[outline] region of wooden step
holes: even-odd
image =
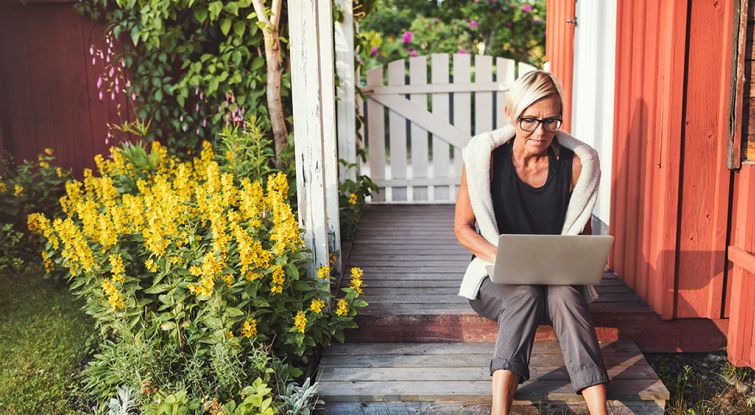
[[[354,343],[331,346],[324,351],[317,374],[320,396],[326,403],[325,414],[375,414],[379,413],[402,414],[422,414],[490,413],[491,378],[488,367],[494,347],[494,343]],[[614,413],[662,414],[669,393],[634,343],[626,341],[601,342],[604,358],[611,381],[608,386],[608,396],[612,408],[625,410]],[[516,397],[518,413],[552,413],[567,410],[571,413],[586,413],[583,398],[573,391],[557,342],[535,342],[530,365],[531,379],[519,386]]]

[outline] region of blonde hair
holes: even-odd
[[[537,101],[550,96],[555,96],[559,99],[561,115],[563,114],[563,96],[561,87],[559,82],[551,73],[540,70],[535,70],[525,74],[515,81],[508,93],[506,104],[512,118],[510,121],[514,124],[524,111],[524,110]]]

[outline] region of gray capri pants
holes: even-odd
[[[469,301],[472,308],[480,315],[497,322],[499,327],[493,357],[490,364],[491,376],[495,370],[504,369],[512,371],[521,377],[521,383],[530,378],[529,365],[536,330],[539,324],[552,324],[574,389],[579,395],[584,388],[609,381],[602,357],[589,308],[580,286],[536,285],[508,285],[492,283],[487,276],[483,281],[476,299]]]

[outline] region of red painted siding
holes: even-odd
[[[726,303],[730,322],[727,339],[727,350],[729,359],[734,365],[755,367],[755,216],[752,211],[755,206],[755,165],[751,163],[741,163],[741,169],[734,174],[730,245],[728,249],[728,258],[730,262],[727,294],[731,300]],[[740,0],[740,12],[737,65],[735,73],[736,100],[734,107],[733,140],[736,146],[741,138],[743,143],[751,142],[753,129],[752,116],[755,105],[752,99],[755,89],[751,71],[754,53],[752,39],[755,20],[755,1]],[[746,145],[736,155],[744,152],[745,159],[755,161],[755,157],[748,153]]]
[[[678,233],[679,183],[681,164],[683,103],[687,13],[687,1],[675,0],[657,4],[649,1],[618,2],[617,27],[614,137],[612,167],[612,191],[610,231],[617,239],[608,265],[664,319],[673,319],[677,231]]]
[[[563,123],[561,128],[565,131],[570,131],[571,123],[571,111],[573,76],[574,28],[573,24],[567,23],[567,19],[574,19],[575,13],[575,0],[548,0],[546,4],[546,58],[551,64],[550,70],[561,83],[563,91],[565,107],[563,113]]]
[[[104,30],[102,26],[89,21],[75,12],[71,1],[50,3],[33,2],[26,5],[0,4],[0,130],[3,148],[13,153],[18,160],[33,159],[46,147],[54,148],[60,164],[78,171],[85,167],[92,167],[94,154],[107,152],[108,145],[104,142],[107,132],[107,122],[119,122],[115,104],[106,97],[104,101],[99,101],[96,81],[104,66],[99,62],[93,67],[89,53],[90,44],[102,48],[104,44]],[[125,102],[121,95],[120,103],[125,109]],[[130,115],[124,109],[124,118]]]

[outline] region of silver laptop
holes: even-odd
[[[487,270],[492,282],[500,284],[589,285],[598,285],[604,272],[607,259],[614,237],[610,235],[540,235],[504,234],[499,237],[496,261],[494,265],[488,265]]]

